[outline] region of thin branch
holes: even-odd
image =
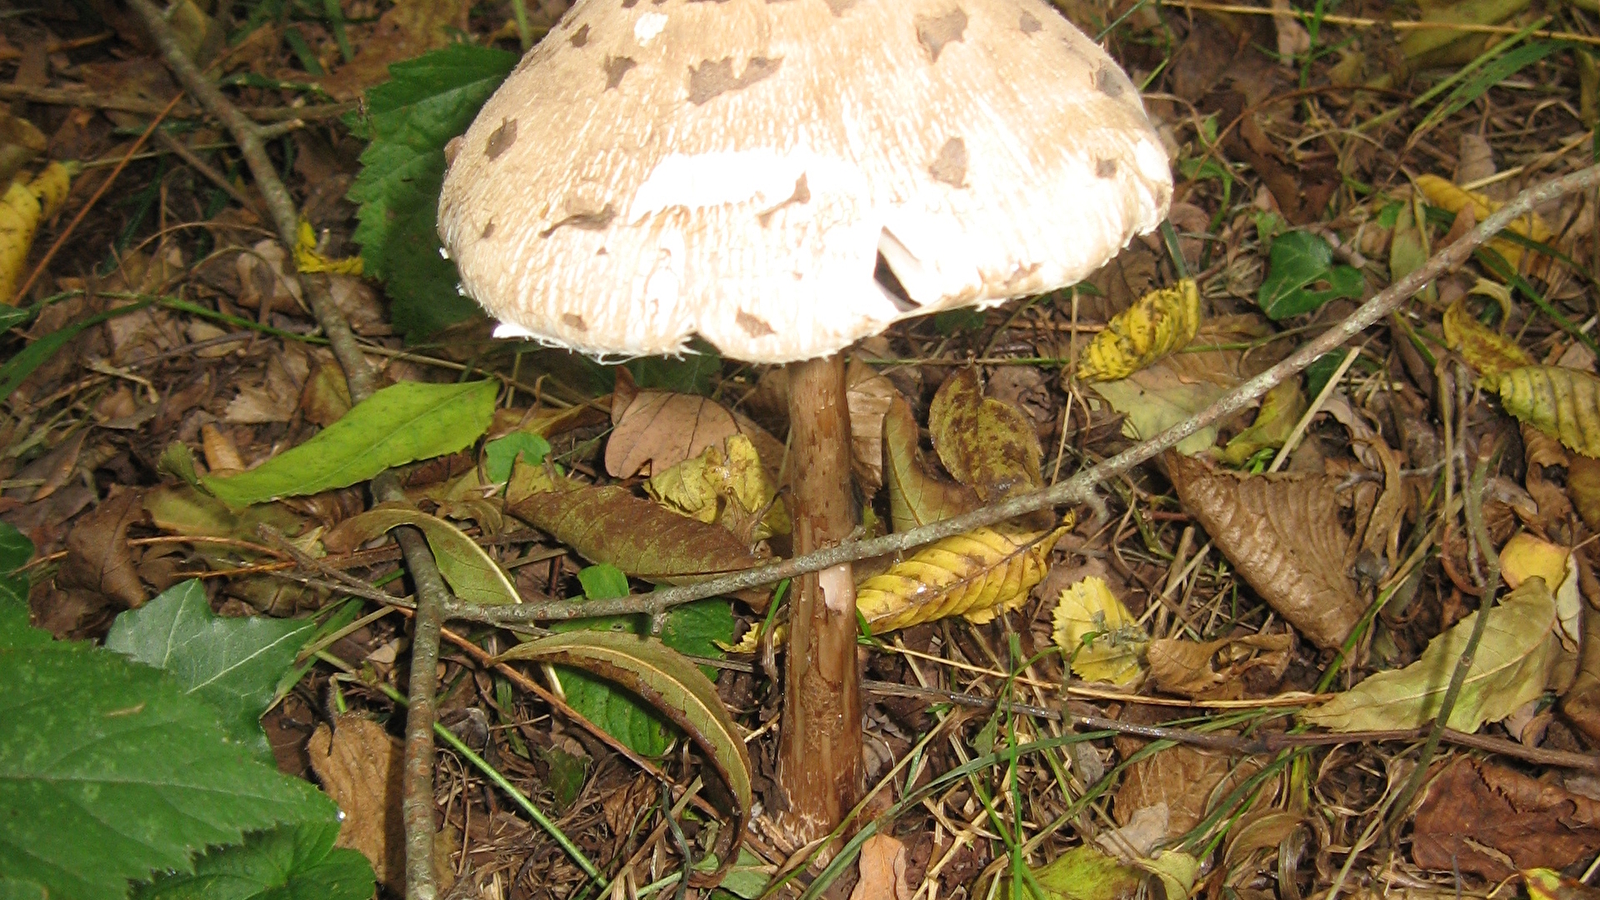
[[[1246,382],[1190,418],[1046,490],[1022,495],[926,526],[865,541],[849,542],[787,561],[653,592],[616,599],[581,603],[532,603],[509,607],[485,607],[452,602],[444,611],[448,618],[507,625],[604,615],[656,614],[679,605],[712,596],[729,594],[851,561],[903,551],[1046,508],[1085,503],[1098,487],[1213,423],[1247,407],[1279,383],[1368,328],[1410,299],[1433,279],[1465,262],[1474,250],[1542,203],[1600,184],[1600,166],[1593,166],[1525,190],[1465,236],[1436,253],[1422,266],[1370,299],[1345,319],[1264,372]]]
[[[420,532],[404,526],[394,531],[416,590],[417,604],[413,634],[404,767],[403,815],[406,835],[407,897],[411,900],[435,900],[438,893],[433,864],[434,816],[433,777],[438,655],[443,609],[451,595]],[[141,19],[169,67],[204,110],[223,124],[239,147],[266,205],[280,240],[292,254],[297,234],[299,211],[265,149],[266,131],[243,114],[191,61],[152,0],[129,0],[129,5]],[[344,373],[353,399],[358,402],[372,395],[377,382],[348,324],[333,302],[325,276],[300,274],[303,292]],[[373,496],[380,501],[405,500],[394,474],[385,472],[370,482]]]

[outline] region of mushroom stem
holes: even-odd
[[[789,804],[781,822],[791,838],[804,843],[822,836],[839,824],[860,795],[862,748],[861,705],[856,647],[855,591],[851,565],[846,563],[798,578],[792,595],[778,773],[780,787]],[[851,492],[850,438],[843,357],[838,354],[788,365],[794,495],[794,549],[799,555],[837,544],[847,538],[856,525]]]

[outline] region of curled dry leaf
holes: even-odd
[[[1151,677],[1158,690],[1198,699],[1235,699],[1245,696],[1247,686],[1250,682],[1276,684],[1287,670],[1294,639],[1288,634],[1255,635],[1224,638],[1207,642],[1173,639],[1152,640],[1145,650]]]
[[[620,486],[590,486],[551,476],[545,469],[518,464],[508,488],[508,508],[513,515],[555,537],[592,562],[613,564],[628,575],[654,582],[676,582],[750,568],[762,560],[728,530],[681,516],[652,502],[636,497]]]
[[[1298,475],[1250,476],[1214,470],[1205,462],[1169,452],[1165,457],[1170,477],[1184,506],[1249,583],[1274,610],[1315,644],[1326,649],[1341,645],[1366,608],[1347,573],[1351,562],[1351,538],[1340,525],[1334,478]]]
[[[858,866],[860,876],[850,895],[850,900],[910,900],[913,893],[906,880],[907,852],[904,844],[892,836],[880,833],[868,838],[861,848]]]
[[[887,485],[892,525],[896,533],[956,516],[976,508],[981,503],[973,489],[944,478],[933,472],[918,447],[918,426],[908,403],[897,393],[884,419],[885,481]]]
[[[751,764],[742,736],[716,692],[716,688],[696,666],[658,640],[625,633],[592,631],[576,631],[533,640],[508,651],[499,660],[531,660],[571,665],[622,685],[649,702],[700,746],[722,778],[736,804],[735,820],[725,832],[727,847],[718,847],[722,866],[707,878],[691,878],[692,884],[715,885],[739,857],[738,849],[752,806]]]
[[[949,376],[937,392],[929,408],[929,429],[940,460],[956,480],[972,488],[983,501],[992,502],[1015,493],[1043,488],[1041,469],[1042,451],[1036,432],[1027,414],[1010,404],[984,396],[976,370],[964,367]]]
[[[1486,722],[1498,721],[1544,693],[1561,652],[1555,630],[1557,623],[1556,603],[1542,578],[1531,578],[1489,610],[1489,617],[1473,661],[1449,719],[1448,727],[1471,733]],[[1339,732],[1417,728],[1428,724],[1437,716],[1442,698],[1480,612],[1474,612],[1431,641],[1418,660],[1403,669],[1377,673],[1319,707],[1300,714],[1303,721]]]
[[[727,438],[740,432],[731,412],[715,401],[699,395],[671,392],[644,390],[637,393],[621,414],[607,443],[605,463],[608,474],[621,478],[631,477],[649,466],[652,473],[662,471],[701,454],[706,448],[721,447]]]
[[[1117,685],[1130,685],[1143,677],[1144,669],[1141,660],[1150,637],[1119,598],[1115,596],[1102,578],[1090,576],[1075,583],[1062,591],[1053,615],[1053,641],[1070,658],[1072,671],[1084,680],[1106,682]]]
[[[889,379],[858,359],[851,358],[846,371],[846,399],[851,428],[852,454],[852,468],[862,492],[867,498],[875,495],[884,483],[884,419],[891,405],[900,395]]]
[[[404,837],[401,810],[403,747],[378,723],[356,714],[337,717],[334,729],[325,723],[318,726],[308,742],[307,755],[321,785],[337,803],[343,816],[336,845],[355,849],[369,860],[379,881],[393,890],[403,890],[404,862]]]
[[[1484,377],[1482,384],[1488,389],[1497,392],[1506,411],[1521,421],[1557,438],[1569,449],[1588,457],[1600,457],[1600,378],[1588,373],[1566,368],[1545,366],[1527,366]]]
[[[857,607],[874,635],[959,614],[976,624],[990,621],[997,615],[1020,606],[1044,574],[1047,557],[1057,541],[1070,527],[1070,523],[1052,531],[1029,531],[1014,525],[981,528],[928,545],[882,574],[867,579],[857,589]]]
[[[1446,342],[1451,349],[1461,353],[1470,365],[1486,377],[1531,365],[1532,361],[1514,340],[1488,328],[1469,312],[1466,305],[1467,297],[1463,296],[1455,301],[1443,315],[1443,329]]]
[[[1430,870],[1468,872],[1493,880],[1508,878],[1518,869],[1544,867],[1560,869],[1591,856],[1600,845],[1600,802],[1506,768],[1477,760],[1458,757],[1433,779],[1416,814],[1412,838],[1412,856],[1417,865]]]
[[[1084,383],[1122,379],[1187,345],[1197,334],[1200,321],[1199,293],[1195,281],[1185,278],[1175,286],[1150,292],[1111,319],[1079,356],[1075,378]]]

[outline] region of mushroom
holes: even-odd
[[[452,142],[438,216],[442,241],[459,266],[462,289],[500,321],[496,335],[523,337],[600,356],[680,354],[694,333],[740,361],[789,364],[797,553],[844,541],[854,526],[841,349],[904,318],[956,307],[983,306],[1076,283],[1164,218],[1172,188],[1168,159],[1130,80],[1100,48],[1040,0],[582,0],[528,53],[463,136]],[[793,597],[779,768],[789,836],[805,841],[834,827],[859,796],[861,740],[852,576],[846,564],[805,578]]]

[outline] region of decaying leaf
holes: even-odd
[[[18,305],[22,299],[14,294],[22,277],[27,257],[40,222],[54,214],[66,196],[70,183],[72,170],[65,163],[54,161],[28,183],[6,179],[7,187],[0,194],[0,304]]]
[[[1415,183],[1429,201],[1453,214],[1458,213],[1470,206],[1475,221],[1482,222],[1504,205],[1477,192],[1463,190],[1444,178],[1429,174],[1417,176]],[[1536,212],[1513,221],[1506,229],[1537,243],[1548,243],[1555,234]],[[1503,256],[1513,269],[1517,268],[1523,254],[1523,247],[1506,239],[1495,239],[1487,245]]]
[[[401,811],[403,747],[377,722],[355,714],[337,717],[334,728],[321,723],[310,738],[306,751],[319,782],[338,804],[342,814],[337,846],[355,849],[368,859],[379,881],[392,889],[404,889],[404,833]]]
[[[1104,579],[1091,576],[1075,583],[1062,591],[1053,615],[1053,641],[1070,658],[1072,671],[1085,680],[1130,686],[1145,674],[1141,661],[1149,636],[1122,602],[1111,592]]]
[[[1044,574],[1047,557],[1057,541],[1070,527],[1070,523],[1052,531],[1030,531],[1011,525],[981,528],[928,545],[882,574],[870,577],[857,587],[857,608],[875,635],[960,614],[975,624],[991,621],[996,615],[1019,607]]]
[[[1076,372],[1077,379],[1085,383],[1123,379],[1159,359],[1184,347],[1197,335],[1200,321],[1199,293],[1195,281],[1185,278],[1175,286],[1147,293],[1127,309],[1117,314],[1080,354]]]
[[[1557,624],[1560,636],[1569,648],[1576,648],[1582,639],[1581,621],[1583,602],[1579,581],[1579,570],[1572,557],[1572,551],[1523,531],[1511,537],[1502,548],[1500,555],[1502,576],[1509,587],[1516,589],[1531,577],[1541,578],[1555,599]]]
[[[907,853],[904,843],[889,835],[879,833],[872,836],[862,845],[858,864],[859,878],[850,895],[850,900],[911,900],[913,892],[906,879]]]
[[[1179,639],[1158,639],[1151,641],[1145,652],[1151,675],[1157,689],[1198,699],[1235,699],[1245,696],[1249,681],[1261,680],[1268,684],[1277,684],[1287,669],[1294,640],[1290,634],[1253,634],[1201,642]]]
[[[1548,366],[1527,366],[1483,377],[1484,388],[1497,392],[1506,411],[1518,419],[1556,438],[1569,449],[1589,457],[1600,457],[1600,378],[1579,370]]]
[[[409,525],[422,531],[438,564],[440,573],[458,598],[467,603],[486,605],[503,605],[519,603],[521,599],[509,577],[479,545],[449,522],[408,507],[383,505],[343,522],[325,537],[325,544],[337,552],[351,550],[368,540],[399,526]]]
[[[1093,845],[1081,845],[1070,849],[1043,866],[1033,870],[1033,878],[1045,892],[1044,900],[1133,900],[1143,894],[1145,875],[1141,870],[1118,861]],[[1024,891],[1023,897],[1032,896]]]
[[[846,399],[851,428],[852,468],[863,495],[870,497],[875,495],[884,483],[884,420],[892,403],[899,397],[899,393],[890,380],[867,364],[852,356],[846,370]]]
[[[1562,868],[1592,856],[1600,846],[1600,802],[1487,761],[1458,757],[1433,779],[1416,814],[1412,839],[1412,857],[1418,866],[1436,871],[1473,873],[1491,880],[1508,878],[1517,870],[1535,867]]]
[[[1276,385],[1265,395],[1252,425],[1233,437],[1220,453],[1220,460],[1232,466],[1239,466],[1264,449],[1276,449],[1282,447],[1306,411],[1308,404],[1297,379],[1290,379]]]
[[[1581,518],[1591,531],[1600,531],[1600,460],[1580,455],[1570,458],[1567,481],[1567,489],[1570,500]]]
[[[981,503],[972,489],[934,474],[918,447],[918,427],[908,402],[896,395],[884,419],[885,481],[887,485],[892,524],[895,531],[900,532],[961,514],[976,508]]]
[[[1166,839],[1189,832],[1205,816],[1214,798],[1226,794],[1260,769],[1260,762],[1249,758],[1241,759],[1182,745],[1168,748],[1135,761],[1128,769],[1115,795],[1113,811],[1118,824],[1127,824],[1141,810],[1163,804],[1167,811]],[[1129,755],[1140,746],[1140,742],[1129,740],[1121,747],[1124,754]]]
[[[1471,733],[1485,722],[1499,721],[1546,690],[1558,652],[1555,600],[1541,578],[1531,578],[1492,608],[1471,667],[1449,719],[1449,727]],[[1437,715],[1441,699],[1480,612],[1474,612],[1431,641],[1418,661],[1400,670],[1377,673],[1319,707],[1300,714],[1303,721],[1337,731],[1350,731],[1416,728],[1428,724]]]
[[[1013,405],[984,396],[976,370],[964,367],[949,376],[937,392],[929,408],[929,429],[940,460],[956,480],[972,488],[986,503],[1018,493],[1043,487],[1041,469],[1042,449],[1029,416]]]
[[[675,582],[749,568],[762,561],[741,540],[724,528],[686,518],[615,485],[591,486],[552,476],[541,467],[517,465],[508,488],[508,509],[518,518],[545,531],[593,563],[612,563],[628,575],[654,582]]]
[[[646,492],[668,508],[707,524],[720,524],[748,544],[788,532],[790,526],[786,506],[776,501],[777,492],[753,444],[742,433],[727,437],[722,448],[708,447],[701,454],[655,474],[645,484]]]
[[[1339,647],[1366,609],[1349,576],[1351,539],[1340,524],[1334,479],[1326,476],[1282,475],[1248,476],[1216,470],[1201,461],[1170,452],[1165,457],[1170,476],[1184,506],[1261,597],[1303,635],[1321,648]]]
[[[1443,315],[1443,330],[1446,341],[1450,348],[1461,353],[1468,363],[1485,376],[1492,376],[1531,365],[1532,361],[1514,340],[1488,328],[1469,312],[1465,295],[1455,301]]]
[[[533,640],[508,651],[499,660],[533,660],[571,665],[620,684],[640,695],[676,724],[698,744],[720,774],[737,807],[718,858],[725,862],[708,878],[690,878],[694,884],[716,884],[738,857],[738,849],[752,806],[751,764],[739,728],[734,724],[713,685],[695,665],[657,640],[618,632],[576,631]]]

